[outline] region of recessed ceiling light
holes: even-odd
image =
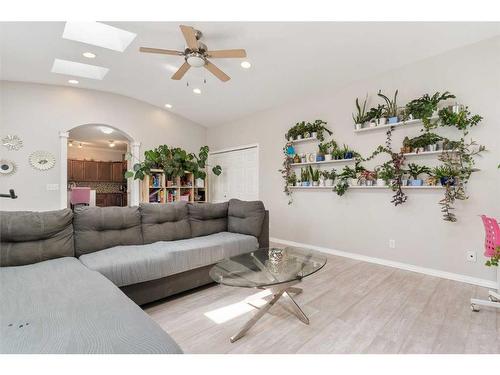
[[[80,82],[77,80],[71,79],[67,81],[69,82],[67,83],[73,84],[77,84]]]
[[[67,75],[87,78],[99,80],[102,80],[108,72],[109,70],[108,68],[86,64],[65,60],[55,58],[53,63],[52,72],[55,73]]]
[[[135,38],[137,34],[98,22],[66,22],[62,37],[66,39],[72,40],[105,48],[121,52],[123,52]]]
[[[115,144],[113,140],[110,140],[109,143],[109,147],[113,147],[111,148],[115,147]]]
[[[170,104],[165,104],[165,107],[169,109],[171,109],[173,106]]]
[[[83,147],[81,142],[80,144],[79,142],[78,148],[82,148]]]
[[[87,58],[92,59],[94,59],[96,56],[97,55],[91,52],[84,52],[82,55]]]
[[[251,67],[251,63],[247,61],[242,61],[244,62],[240,62],[242,63],[240,64],[242,68],[247,69],[249,69]]]
[[[71,139],[68,144],[69,147],[72,147],[73,146],[73,142]]]
[[[201,90],[198,88],[194,88],[193,91],[193,93],[197,94],[201,94]]]
[[[100,129],[102,133],[107,134],[111,134],[113,131],[113,129],[108,127],[102,126],[98,128]]]

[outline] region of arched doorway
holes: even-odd
[[[128,145],[126,150],[132,154],[132,158],[127,163],[127,169],[131,169],[133,164],[133,160],[139,160],[140,156],[140,143],[136,141],[128,134],[122,130],[109,124],[93,123],[89,124],[81,124],[60,133],[60,158],[61,162],[60,175],[60,208],[67,208],[68,194],[67,195],[68,184],[68,168],[67,164],[68,154],[68,142],[70,138],[70,132],[74,133],[83,129],[86,127],[99,127],[99,128],[111,130],[115,135],[108,134],[105,138],[113,139],[114,138],[118,138],[125,139]],[[138,180],[127,179],[127,206],[137,206],[139,203],[140,189]]]

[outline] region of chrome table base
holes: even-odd
[[[229,339],[233,343],[244,336],[256,323],[282,296],[289,301],[294,315],[305,324],[309,324],[309,319],[289,293],[298,294],[302,292],[302,288],[292,287],[301,280],[294,280],[294,281],[263,288],[272,291],[273,298],[265,305],[258,310],[255,314],[242,328],[239,332]]]

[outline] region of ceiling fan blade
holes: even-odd
[[[225,82],[231,79],[230,78],[228,75],[227,75],[215,65],[208,61],[207,61],[204,67],[208,70],[218,78],[222,81]]]
[[[183,55],[184,53],[180,51],[170,50],[153,48],[145,47],[140,47],[140,52],[149,53],[163,54],[170,55]]]
[[[198,50],[199,47],[198,42],[196,38],[196,33],[193,27],[182,25],[180,25],[180,28],[186,41],[188,47],[192,50]]]
[[[245,50],[243,49],[232,49],[230,50],[224,50],[208,51],[207,53],[209,58],[243,58],[247,56]]]
[[[180,80],[190,68],[190,66],[187,62],[183,62],[185,63],[172,75],[171,79],[176,80]]]

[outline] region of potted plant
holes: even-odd
[[[425,166],[418,165],[414,163],[410,163],[408,166],[408,172],[412,179],[410,182],[411,186],[422,186],[423,184],[423,180],[418,177],[422,174],[429,174],[431,171],[429,167]]]
[[[391,162],[386,162],[376,169],[377,178],[376,182],[377,186],[384,186],[391,185],[392,181],[395,179],[396,175],[395,169]]]
[[[308,129],[311,134],[312,137],[317,139],[322,142],[325,139],[324,134],[325,132],[329,134],[330,136],[334,133],[324,126],[328,123],[322,120],[318,119],[312,123],[308,123]]]
[[[363,125],[366,121],[366,107],[368,96],[368,94],[367,94],[364,101],[362,106],[360,105],[359,100],[357,97],[355,102],[356,106],[357,112],[356,114],[352,114],[352,117],[354,121],[356,131],[364,127],[363,126]]]
[[[360,174],[358,181],[360,184],[364,184],[366,186],[373,186],[376,179],[377,179],[377,175],[375,171],[363,170]]]
[[[306,166],[306,168],[301,168],[301,185],[304,186],[310,186],[310,181],[309,170]]]
[[[385,106],[380,104],[376,107],[377,108],[373,107],[367,112],[367,118],[369,122],[369,126],[371,127],[376,126],[385,125],[387,121],[386,117],[384,117],[385,110]],[[375,122],[375,125],[373,125],[373,122]]]
[[[354,156],[354,151],[350,149],[349,148],[348,146],[344,144],[343,147],[343,158],[346,159],[352,159]]]
[[[411,153],[412,151],[411,142],[408,136],[406,136],[403,141],[403,147],[401,148],[401,152],[404,153]]]
[[[311,179],[313,187],[314,186],[319,186],[320,172],[320,170],[318,169],[313,169],[312,166],[309,166],[309,175]]]
[[[386,103],[385,108],[385,115],[387,116],[387,120],[389,124],[393,124],[398,122],[398,111],[397,100],[398,90],[395,91],[394,96],[392,100],[385,95],[383,95],[380,89],[377,95],[382,98],[383,98]]]
[[[343,149],[337,148],[335,148],[332,152],[332,158],[335,160],[342,160],[344,157],[344,153]]]
[[[442,186],[454,186],[460,173],[458,172],[460,171],[448,165],[441,165],[436,167],[432,170],[432,174],[435,178],[439,180]]]
[[[295,173],[296,172],[291,172],[288,178],[287,182],[289,186],[297,186],[297,177]]]
[[[455,95],[451,94],[447,91],[442,94],[439,92],[437,92],[432,96],[425,94],[419,98],[413,100],[406,104],[406,111],[412,119],[421,119],[426,129],[433,128],[437,126],[437,121],[432,122],[431,118],[438,116],[438,108],[439,102],[443,101],[448,99],[455,98]]]
[[[337,147],[336,141],[332,140],[324,143],[320,143],[318,146],[319,151],[318,156],[321,155],[322,159],[320,160],[330,161],[332,158],[332,149]]]
[[[326,170],[322,171],[321,173],[324,179],[325,186],[333,186],[336,176],[336,170],[334,169],[333,168],[330,172]]]

